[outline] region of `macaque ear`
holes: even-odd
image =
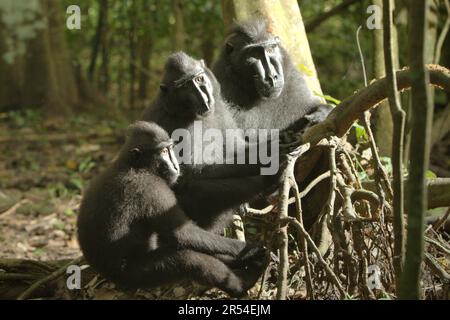
[[[202,59],[201,58],[200,63],[202,67],[203,68],[207,67],[206,66],[204,59]]]
[[[131,156],[137,157],[142,154],[142,150],[140,148],[136,147],[132,149],[131,148],[130,153],[133,155]]]
[[[225,46],[227,47],[225,49],[227,54],[231,53],[234,49],[234,46],[229,42],[227,42]]]
[[[167,85],[163,84],[160,84],[160,88],[161,92],[165,93],[166,91],[167,93],[168,87],[167,89]]]

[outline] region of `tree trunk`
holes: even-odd
[[[37,33],[36,37],[28,43],[27,52],[27,58],[25,64],[25,76],[23,100],[24,107],[35,107],[40,106],[45,107],[46,113],[50,116],[55,116],[67,113],[78,104],[79,98],[73,69],[70,60],[66,45],[66,41],[64,33],[64,22],[62,18],[63,9],[59,0],[41,0],[41,17],[47,19],[47,27]]]
[[[0,83],[2,84],[0,87],[0,111],[16,109],[20,108],[21,104],[21,93],[20,72],[21,70],[20,59],[16,58],[13,62],[8,62],[0,55]],[[5,41],[5,32],[3,27],[0,21],[0,52],[4,53],[8,51]]]
[[[101,46],[104,41],[104,33],[107,28],[106,24],[107,24],[108,0],[99,0],[99,7],[98,18],[95,36],[94,36],[92,44],[92,50],[91,59],[88,71],[88,79],[92,82],[94,75],[98,54]]]
[[[136,25],[137,15],[136,8],[136,4],[135,0],[132,0],[129,15],[129,24],[130,22],[129,31],[129,108],[134,110],[135,104],[135,93],[136,71],[136,64],[135,66],[137,55],[136,45],[137,43],[136,38],[137,30]]]
[[[174,29],[174,50],[176,51],[185,49],[184,48],[185,37],[184,24],[184,20],[182,8],[182,4],[180,0],[172,0],[172,8],[175,20]]]
[[[145,101],[148,97],[148,85],[150,78],[150,65],[153,49],[153,45],[154,37],[153,33],[154,23],[154,14],[151,10],[150,1],[142,1],[142,10],[145,14],[141,28],[145,31],[140,34],[138,41],[139,47],[139,60],[140,65],[138,78],[138,96],[141,101]]]
[[[109,52],[110,48],[109,43],[109,35],[108,31],[109,27],[108,16],[108,2],[107,0],[104,8],[104,20],[103,24],[104,26],[102,35],[101,48],[102,60],[100,70],[99,87],[103,94],[105,94],[108,92],[110,79],[109,70]]]

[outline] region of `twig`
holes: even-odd
[[[356,189],[358,190],[353,190],[351,197],[352,201],[363,200],[369,201],[370,203],[376,207],[380,206],[381,204],[380,198],[379,198],[377,194],[368,190],[362,189]]]
[[[425,254],[425,262],[434,273],[438,276],[444,281],[448,283],[450,283],[450,274],[446,272],[434,258],[430,254],[426,253]]]
[[[433,226],[433,230],[437,231],[438,230],[445,224],[447,220],[450,215],[450,207],[449,207],[444,215],[437,221],[436,222]]]
[[[233,215],[233,229],[235,233],[237,239],[244,242],[246,241],[245,238],[245,234],[244,225],[241,216],[237,214]]]
[[[290,217],[285,217],[279,222],[290,224],[296,228],[303,236],[307,241],[308,245],[312,248],[317,257],[319,262],[325,270],[325,271],[332,282],[338,290],[342,299],[346,298],[347,295],[340,281],[336,275],[321,255],[316,245],[302,225],[294,218]]]
[[[262,294],[264,290],[264,287],[267,275],[269,268],[266,268],[261,278],[260,287],[260,289],[257,296],[257,300],[260,300]]]
[[[362,122],[369,139],[369,144],[372,154],[373,165],[375,172],[375,180],[377,184],[378,195],[384,200],[380,203],[383,205],[384,203],[385,195],[384,191],[381,186],[383,183],[388,192],[389,198],[393,199],[393,190],[391,185],[386,171],[383,165],[382,165],[375,139],[370,125],[370,112],[366,111],[362,117]]]
[[[17,300],[24,300],[28,298],[33,292],[43,285],[56,279],[64,274],[69,266],[72,265],[80,264],[84,261],[84,257],[79,257],[53,272],[47,276],[39,280],[33,284],[18,297]]]
[[[336,178],[338,187],[343,200],[341,209],[342,211],[342,218],[346,221],[361,221],[362,219],[356,212],[353,205],[352,200],[352,196],[354,189],[346,185],[343,178],[339,173]]]
[[[327,211],[326,213],[329,217],[334,215],[334,207],[335,199],[336,195],[335,194],[337,183],[337,177],[336,156],[336,146],[333,141],[330,145],[329,163],[330,167],[330,194],[327,203],[326,207]]]
[[[425,241],[435,245],[436,246],[445,253],[450,255],[450,249],[443,246],[442,244],[435,240],[426,236],[424,236],[424,239]]]
[[[308,185],[303,191],[299,193],[299,197],[302,198],[306,196],[314,187],[322,181],[330,177],[330,171],[327,171],[322,174],[318,176],[312,181],[308,184]]]
[[[305,23],[305,29],[307,33],[311,32],[318,27],[318,26],[331,17],[343,11],[353,4],[362,0],[344,0],[342,3],[313,19],[312,21]]]
[[[352,223],[352,231],[354,247],[359,259],[360,263],[361,285],[363,289],[363,293],[367,298],[374,299],[375,297],[367,282],[368,268],[367,255],[367,251],[364,250],[365,245],[364,241],[364,237],[362,225],[360,222]]]
[[[305,268],[306,286],[307,290],[307,294],[311,300],[315,300],[315,294],[311,274],[311,270],[309,262],[308,251],[307,241],[306,240],[301,233],[299,233],[298,242],[299,243],[304,256],[303,263]],[[297,219],[300,224],[303,225],[303,216],[301,200],[298,185],[294,182],[293,186],[294,196],[296,201],[296,205]],[[299,263],[299,271],[301,265]]]
[[[330,141],[329,150],[329,156],[330,178],[330,191],[328,199],[326,204],[323,208],[319,218],[323,223],[320,224],[321,229],[320,232],[320,238],[318,242],[319,251],[323,256],[328,249],[330,244],[328,240],[330,238],[330,234],[328,226],[328,221],[331,221],[334,214],[334,207],[336,195],[337,182],[336,179],[337,172],[336,161],[336,145],[335,141]]]
[[[277,295],[276,296],[277,300],[285,300],[287,296],[287,276],[289,267],[288,250],[288,238],[287,225],[284,226],[280,225],[278,230],[279,252],[279,257],[280,263],[278,273]],[[288,207],[289,193],[292,183],[293,171],[296,158],[292,157],[288,157],[286,169],[283,171],[280,189],[280,202],[279,206],[280,210],[279,215],[280,220],[288,216]]]
[[[450,2],[449,0],[445,0],[442,2],[444,2],[446,9],[447,13],[447,17],[444,25],[438,38],[435,49],[434,63],[438,64],[440,60],[441,53],[443,44],[447,35],[448,31],[450,27]]]
[[[362,28],[361,24],[357,29],[356,36],[357,45],[361,63],[363,73],[364,81],[365,86],[367,87],[367,76],[364,59],[364,55],[363,55],[359,39],[359,33]]]
[[[1,213],[0,214],[0,219],[3,218],[4,218],[16,212],[18,208],[29,201],[28,199],[22,199],[7,210]]]
[[[304,198],[314,187],[322,181],[330,177],[330,171],[327,171],[317,177],[312,181],[311,181],[308,185],[303,191],[299,193],[300,198]],[[272,204],[262,209],[246,208],[247,213],[257,215],[264,215],[269,213],[278,206]],[[288,204],[294,204],[296,201],[295,197],[291,197],[288,201]]]
[[[401,109],[399,94],[397,91],[397,80],[394,74],[392,32],[393,19],[392,14],[392,4],[390,0],[383,0],[383,20],[384,50],[386,77],[388,80],[389,103],[393,121],[392,160],[394,188],[393,210],[394,222],[394,266],[395,270],[397,294],[399,293],[400,279],[405,251],[404,244],[404,197],[403,174],[403,146],[405,119],[405,112]]]

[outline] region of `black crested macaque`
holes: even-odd
[[[244,128],[290,129],[298,131],[324,120],[331,110],[331,106],[322,103],[319,97],[315,96],[308,87],[304,76],[297,70],[288,54],[281,44],[280,39],[267,31],[267,23],[262,19],[257,19],[234,25],[228,33],[218,59],[213,67],[213,71],[221,86],[223,98],[238,110],[235,116],[238,126]]]
[[[101,274],[115,283],[128,289],[147,288],[189,279],[205,285],[217,287],[234,297],[242,296],[257,280],[265,266],[268,255],[264,248],[220,236],[200,228],[188,218],[178,204],[176,197],[171,187],[180,175],[180,169],[173,151],[173,144],[165,130],[153,123],[141,121],[130,126],[127,139],[117,158],[110,167],[93,181],[84,195],[78,219],[78,237],[81,249],[88,263]]]
[[[164,128],[172,137],[175,130],[182,128],[190,133],[192,147],[189,154],[177,155],[184,159],[195,159],[195,149],[200,147],[200,155],[206,147],[199,140],[203,137],[195,137],[195,124],[200,125],[203,132],[209,129],[218,129],[224,138],[228,129],[238,129],[228,106],[221,97],[219,84],[210,70],[204,65],[203,61],[196,60],[182,52],[171,54],[166,63],[164,75],[159,93],[153,102],[144,112],[143,119],[155,122]],[[220,164],[219,160],[230,156],[235,158],[235,154],[229,155],[226,147],[225,154],[219,153],[205,155],[201,162],[179,161],[184,174],[175,188],[177,197],[181,206],[188,216],[203,228],[216,232],[223,232],[223,228],[230,224],[233,208],[253,199],[263,192],[276,187],[278,182],[277,169],[270,175],[260,175],[261,163],[251,164],[247,163],[243,164]],[[250,151],[243,135],[236,137],[237,150]],[[207,147],[216,146],[220,150],[224,149],[224,141],[212,140]],[[268,141],[259,141],[262,145]]]
[[[223,97],[236,110],[234,117],[239,127],[245,129],[250,128],[285,129],[300,133],[307,128],[324,120],[332,109],[331,105],[323,104],[320,98],[309,89],[304,75],[299,72],[281,43],[279,38],[267,31],[267,23],[261,18],[234,25],[228,32],[219,56],[213,67],[213,71],[221,87]],[[304,201],[305,225],[310,226],[321,209],[324,194],[327,194],[328,186],[327,181],[322,181]],[[306,187],[315,177],[328,169],[328,159],[323,152],[314,169],[300,184],[300,188]]]

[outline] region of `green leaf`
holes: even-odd
[[[53,223],[54,227],[55,227],[60,230],[64,230],[65,229],[65,225],[61,220],[57,220]]]
[[[306,75],[310,76],[314,76],[314,74],[312,70],[310,69],[305,65],[301,63],[298,66],[299,70],[306,74]]]
[[[313,91],[314,95],[324,98],[327,101],[332,103],[333,105],[333,106],[337,105],[341,103],[341,101],[329,95],[326,95],[318,93],[319,92]]]
[[[70,179],[70,183],[77,189],[81,191],[83,190],[84,184],[82,179],[78,177],[75,176]]]
[[[437,176],[433,171],[429,170],[427,170],[426,173],[426,179],[436,179],[437,177]]]
[[[368,141],[368,136],[366,131],[364,127],[356,123],[354,123],[353,126],[355,129],[356,138],[359,143]]]
[[[33,254],[38,257],[45,255],[43,254],[45,254],[45,250],[41,248],[39,248],[35,250],[34,249]]]
[[[70,208],[68,208],[64,210],[64,214],[69,217],[72,216],[76,215],[75,214],[75,212]]]

